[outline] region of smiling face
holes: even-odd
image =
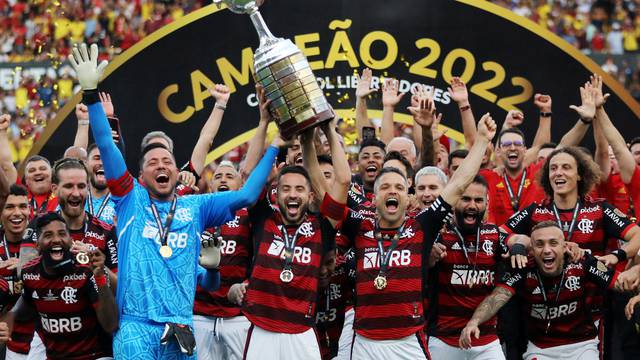
[[[25,181],[27,186],[32,193],[36,195],[41,195],[49,193],[51,190],[51,182],[52,174],[50,165],[45,160],[35,160],[37,161],[32,161],[27,164],[25,170]]]
[[[92,187],[98,190],[103,190],[107,188],[107,182],[106,177],[104,173],[104,169],[99,150],[96,146],[88,155],[87,166],[91,176],[91,179],[90,179]]]
[[[520,170],[522,167],[526,149],[524,145],[524,140],[521,135],[514,133],[506,133],[501,136],[499,146],[500,156],[506,169],[514,171]]]
[[[436,175],[429,174],[420,176],[417,180],[415,189],[416,191],[416,198],[419,200],[421,209],[424,209],[430,206],[437,198],[445,187],[440,178]]]
[[[302,148],[299,139],[294,139],[291,147],[287,148],[287,155],[286,159],[288,165],[294,165],[303,166]]]
[[[214,173],[213,178],[211,184],[212,184],[213,192],[234,191],[240,189],[240,177],[236,170],[228,166],[219,166]]]
[[[64,214],[69,217],[77,217],[83,215],[84,211],[85,202],[88,195],[88,181],[86,172],[83,169],[71,168],[69,169],[61,169],[57,171],[58,183],[53,185],[53,189],[58,198],[59,204]]]
[[[561,229],[557,227],[545,227],[536,230],[531,233],[531,239],[534,258],[539,269],[544,276],[556,276],[560,274],[563,268],[565,247],[564,235]]]
[[[382,168],[384,157],[384,153],[382,149],[376,146],[368,146],[363,148],[359,154],[358,161],[360,173],[364,183],[368,185],[368,186],[372,186],[378,174]]]
[[[408,186],[407,182],[401,175],[394,172],[389,172],[381,175],[376,181],[375,196],[374,201],[376,206],[376,210],[380,218],[380,223],[381,227],[387,227],[391,228],[400,226],[404,218],[408,202]]]
[[[277,192],[277,202],[285,224],[296,224],[300,223],[306,214],[311,195],[310,185],[306,178],[302,174],[294,173],[287,173],[279,177]]]
[[[178,170],[176,166],[175,161],[171,153],[167,150],[163,148],[155,148],[145,153],[142,171],[142,177],[144,183],[154,197],[163,200],[167,199],[173,194],[177,181]]]
[[[64,260],[72,244],[72,239],[68,231],[65,223],[57,220],[51,222],[43,227],[38,238],[38,248],[48,266],[52,266]]]
[[[578,193],[578,183],[581,179],[578,173],[578,169],[576,159],[568,153],[560,152],[549,159],[549,181],[555,195],[566,196],[573,192]]]
[[[4,230],[8,233],[21,237],[25,230],[28,224],[28,219],[30,214],[27,196],[19,195],[9,195],[1,212],[0,221]]]
[[[475,232],[476,228],[480,225],[484,217],[486,210],[486,206],[487,188],[481,184],[475,183],[471,183],[464,192],[459,201],[456,203],[455,210],[456,221],[458,225],[464,232],[468,233]]]

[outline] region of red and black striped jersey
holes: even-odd
[[[39,318],[36,328],[45,346],[48,359],[65,359],[84,360],[94,359],[111,355],[111,336],[105,333],[99,324],[95,310],[98,305],[98,288],[91,270],[87,267],[74,265],[73,269],[64,275],[50,276],[45,273],[42,262],[42,258],[38,257],[24,266],[21,274],[24,286],[23,300],[37,311]]]
[[[568,232],[575,209],[558,209],[558,212],[566,240],[577,243],[582,248],[588,250],[593,254],[598,256],[605,255],[608,238],[617,238],[622,239],[626,233],[634,224],[622,212],[603,200],[594,200],[590,198],[586,198],[580,201],[580,206],[571,238],[568,238]],[[552,201],[546,200],[545,202],[533,204],[515,214],[504,224],[500,228],[505,235],[518,234],[530,235],[532,227],[543,221],[556,221]]]
[[[257,250],[249,283],[242,310],[246,317],[255,325],[269,331],[283,333],[302,333],[313,327],[318,288],[318,280],[322,257],[326,252],[335,248],[335,231],[329,221],[322,216],[309,213],[299,226],[284,226],[279,212],[273,210],[263,198],[249,211]],[[297,231],[298,235],[293,251],[291,269],[294,275],[292,281],[287,284],[279,279],[284,267],[285,241],[283,231],[286,231],[291,240]]]
[[[338,354],[339,340],[343,329],[346,307],[352,301],[353,293],[353,284],[350,277],[350,271],[348,262],[348,254],[338,254],[336,258],[336,269],[332,275],[328,286],[320,292],[317,303],[316,320],[316,331],[320,348],[322,359],[333,359]]]
[[[389,255],[389,267],[386,273],[387,287],[379,291],[374,285],[374,280],[379,274],[381,258],[375,234],[376,228],[375,221],[350,210],[342,225],[341,232],[350,242],[337,245],[343,248],[348,248],[353,244],[356,257],[356,290],[354,330],[360,335],[375,340],[397,339],[414,334],[422,329],[424,325],[423,296],[425,287],[429,255],[434,241],[439,231],[451,215],[451,207],[440,196],[431,206],[414,218],[406,218],[396,247]],[[400,229],[380,229],[383,235],[394,236]],[[391,239],[385,239],[382,244],[387,252],[391,243]]]
[[[618,275],[614,269],[607,268],[604,264],[597,261],[594,256],[587,253],[582,261],[565,264],[564,274],[550,278],[539,275],[536,267],[531,267],[519,272],[505,272],[496,285],[502,287],[523,298],[525,315],[527,317],[528,335],[529,340],[540,348],[545,348],[577,343],[595,338],[598,334],[589,306],[585,289],[585,285],[592,284],[601,289],[612,288]]]
[[[253,246],[251,236],[251,226],[247,210],[241,209],[235,213],[235,218],[220,227],[207,229],[201,237],[219,237],[222,243],[221,250],[222,255],[219,268],[221,280],[220,286],[218,290],[211,292],[204,290],[198,286],[194,306],[194,314],[207,316],[226,317],[240,316],[241,308],[227,300],[227,294],[231,285],[242,282],[247,279],[253,255]]]
[[[16,353],[23,354],[28,354],[35,329],[35,321],[20,321],[16,320],[14,324],[11,342],[7,342],[7,348]],[[16,269],[8,271],[7,267],[0,269],[0,276],[6,281],[8,289],[8,296],[5,305],[7,309],[11,309],[15,304],[21,295],[23,286],[22,282],[18,276]],[[3,243],[0,246],[0,260],[5,261],[9,258],[19,258],[20,249],[23,245],[24,239],[19,242],[13,242],[7,241],[3,230],[0,230],[0,239]]]
[[[117,250],[117,235],[114,226],[104,222],[87,212],[87,221],[85,225],[82,229],[69,231],[71,236],[74,241],[78,241],[95,246],[97,248],[105,255],[105,266],[111,270],[117,272],[118,263]]]
[[[497,270],[497,265],[501,260],[502,255],[509,251],[500,239],[497,225],[482,223],[477,232],[466,234],[460,232],[464,239],[464,244],[451,226],[447,226],[441,231],[437,242],[445,246],[447,256],[440,260],[429,273],[428,291],[428,335],[437,337],[449,345],[455,347],[459,346],[459,337],[462,330],[478,306],[494,289]],[[485,345],[497,339],[496,326],[497,322],[495,317],[480,325],[481,335],[480,339],[472,338],[472,346],[478,346]]]
[[[0,313],[4,313],[5,311],[8,307],[10,303],[12,295],[9,289],[9,285],[7,281],[0,277]]]

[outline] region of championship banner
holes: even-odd
[[[409,91],[416,83],[432,87],[438,111],[444,114],[442,124],[452,129],[446,135],[462,142],[459,110],[446,91],[452,77],[459,76],[466,82],[476,120],[489,111],[500,126],[508,110],[517,108],[525,113],[522,129],[531,143],[538,125],[538,111],[533,102],[533,93],[551,94],[553,101],[553,138],[558,139],[574,125],[578,117],[568,106],[580,104],[578,86],[585,83],[593,72],[601,74],[611,95],[605,108],[620,131],[630,137],[640,133],[638,122],[640,107],[616,80],[605,74],[597,64],[555,35],[528,20],[484,0],[406,0],[395,2],[380,0],[309,0],[301,1],[269,0],[259,9],[274,36],[291,39],[306,56],[321,88],[339,116],[353,119],[358,72],[367,67],[373,70],[375,87],[383,76],[400,79],[401,92]],[[210,5],[188,15],[150,35],[111,62],[99,89],[111,94],[126,142],[126,158],[131,170],[135,171],[141,138],[149,131],[162,130],[174,139],[176,159],[181,164],[187,161],[214,103],[207,89],[215,83],[224,83],[231,88],[232,95],[208,160],[212,160],[251,138],[259,117],[252,73],[254,51],[260,42],[249,17]],[[72,144],[77,124],[73,109],[81,97],[77,94],[47,127],[31,153],[40,152],[50,158],[57,158]],[[406,96],[396,109],[396,121],[410,124],[412,120],[407,111],[410,96]],[[379,91],[369,101],[369,117],[381,118],[381,95]],[[589,133],[585,144],[593,143]]]

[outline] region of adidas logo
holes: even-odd
[[[32,294],[32,299],[39,299],[39,297],[36,291],[34,290]]]
[[[539,286],[535,288],[532,293],[533,295],[540,294],[541,292],[541,290]]]
[[[461,248],[458,242],[457,242],[453,244],[451,248],[453,250],[461,250]]]
[[[374,238],[374,234],[373,231],[369,231],[364,234],[365,237]]]

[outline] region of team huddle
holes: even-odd
[[[356,122],[359,140],[357,170],[353,172],[335,119],[286,140],[277,135],[268,142],[269,94],[257,84],[260,120],[242,163],[219,162],[205,182],[206,156],[218,131],[231,93],[224,84],[208,89],[216,102],[186,165],[178,170],[171,138],[159,130],[146,134],[139,149],[139,176],[128,171],[123,155],[125,148],[110,95],[99,91],[98,83],[107,62],[97,63],[97,47],[81,44],[69,57],[83,91],[82,104],[77,105],[78,127],[74,143],[55,164],[37,154],[26,161],[23,179],[19,179],[8,151],[6,131],[11,118],[0,115],[0,192],[2,245],[0,249],[0,341],[6,344],[6,359],[603,359],[621,342],[632,358],[640,348],[640,304],[640,231],[634,210],[640,205],[640,138],[628,144],[607,116],[601,77],[594,75],[580,89],[581,104],[571,106],[579,119],[557,144],[551,142],[552,99],[537,93],[533,99],[540,111],[538,130],[530,147],[518,126],[525,120],[522,112],[510,110],[500,130],[489,113],[475,120],[464,82],[453,77],[448,94],[458,107],[466,144],[455,151],[438,127],[441,119],[429,87],[413,87],[408,110],[414,118],[413,139],[394,136],[394,112],[404,96],[394,79],[386,79],[381,86],[383,111],[379,137],[367,114],[367,100],[374,91],[370,69],[363,70],[356,92]],[[595,153],[578,146],[592,126],[596,145]],[[89,129],[96,143],[89,145]]]

